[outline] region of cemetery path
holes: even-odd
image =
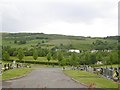
[[[33,70],[31,73],[26,76],[25,77],[13,80],[5,81],[2,82],[2,87],[5,88],[85,88],[87,87],[83,85],[74,81],[69,77],[64,74],[60,68],[41,68],[39,69]]]

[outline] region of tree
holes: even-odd
[[[86,64],[89,64],[89,60],[90,54],[89,52],[86,52],[84,57],[85,59]]]
[[[2,60],[9,60],[10,56],[8,52],[6,51],[4,51],[3,54],[2,58],[4,59]]]
[[[15,40],[14,42],[16,45],[17,41],[17,40]]]
[[[37,49],[34,49],[33,52],[33,59],[36,60],[37,60],[38,56],[38,52]]]
[[[14,50],[13,56],[17,56],[17,52],[18,54],[17,49],[15,52]]]
[[[63,57],[63,56],[61,52],[59,52],[58,55],[57,59],[58,58],[59,65],[61,61],[62,61]]]
[[[54,52],[52,57],[55,61],[57,58],[57,52]]]
[[[23,48],[22,50],[21,47],[18,51],[18,52],[17,56],[19,60],[22,60],[24,56]]]
[[[104,50],[110,48],[108,47],[109,43],[107,41],[97,40],[94,42],[93,43],[93,48],[99,50]]]
[[[2,51],[7,51],[11,57],[12,55],[13,57],[13,54],[16,49],[17,48],[11,48],[11,46],[3,46],[2,49]]]
[[[21,40],[20,39],[19,44],[26,44],[26,40]]]
[[[102,59],[102,54],[103,53],[100,52],[96,53],[96,59],[97,61],[101,61]]]
[[[49,53],[48,52],[47,57],[48,62],[49,62],[51,58],[51,54]]]
[[[83,52],[81,53],[80,53],[78,57],[79,57],[79,62],[82,66],[83,65],[85,64],[84,53]]]
[[[44,39],[43,41],[42,39],[42,43],[45,43]]]
[[[67,64],[67,59],[62,59],[60,63],[61,66],[63,66]]]
[[[48,54],[48,49],[44,48],[46,49],[40,48],[39,48],[38,52],[38,56],[44,57],[45,56]]]
[[[89,63],[87,64],[95,64],[97,62],[96,58],[96,54],[95,53],[91,53],[89,56],[89,60],[88,58],[89,62],[88,60]]]
[[[14,51],[16,51],[16,48],[10,48],[8,51],[8,52],[10,56],[14,56]]]
[[[114,50],[110,52],[109,57],[109,65],[110,63],[112,67],[112,64],[118,64],[118,52],[115,50]]]
[[[90,56],[89,52],[84,52],[82,56],[83,61],[82,59],[82,61],[84,65],[87,64],[89,64],[89,56]]]
[[[73,52],[70,60],[71,65],[75,66],[79,64],[78,59],[78,58],[75,52]]]

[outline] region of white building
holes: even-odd
[[[67,52],[73,52],[80,53],[80,50],[77,50],[71,49]]]

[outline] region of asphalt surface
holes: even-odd
[[[85,88],[87,87],[81,84],[76,82],[69,77],[64,74],[60,68],[40,68],[42,69],[37,69],[31,72],[31,73],[24,77],[17,79],[14,80],[2,81],[2,88]]]

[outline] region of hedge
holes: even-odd
[[[35,60],[33,61],[25,60],[27,61],[21,60],[15,60],[17,62],[24,63],[37,64],[43,64],[48,65],[46,64],[53,65],[58,65],[58,62],[41,62],[36,60],[35,62]],[[12,59],[8,60],[5,61],[12,61],[10,62],[14,61],[14,60],[10,60]]]

